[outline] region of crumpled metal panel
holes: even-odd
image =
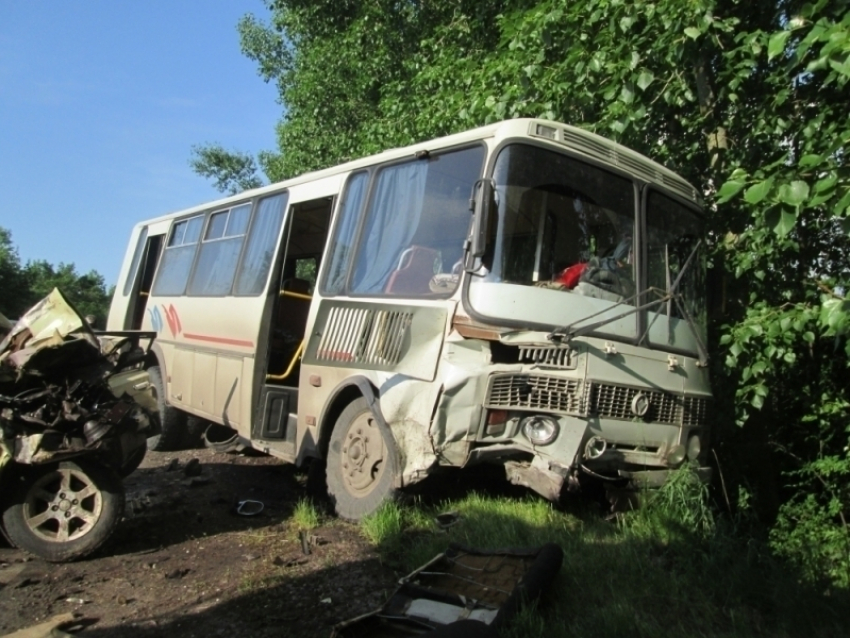
[[[484,550],[454,545],[400,581],[400,586],[379,610],[341,623],[332,628],[331,638],[397,638],[415,635],[427,636],[455,623],[474,621],[500,631],[515,615],[523,605],[530,604],[545,591],[560,569],[564,554],[559,546],[552,543],[537,548]]]

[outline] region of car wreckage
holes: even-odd
[[[0,342],[0,530],[11,544],[53,563],[84,557],[104,544],[123,515],[124,497],[122,479],[138,467],[145,455],[147,437],[157,427],[157,401],[146,372],[140,365],[147,352],[139,343],[149,344],[155,334],[142,332],[95,332],[56,288],[49,295],[29,310]]]

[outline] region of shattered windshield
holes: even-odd
[[[633,246],[635,206],[635,191],[631,181],[567,156],[528,145],[512,145],[500,152],[494,175],[498,194],[499,224],[488,280],[566,290],[585,296],[632,304],[635,291],[634,251]]]

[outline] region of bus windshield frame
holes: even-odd
[[[492,170],[497,213],[490,229],[480,269],[471,274],[466,300],[470,312],[487,323],[520,328],[594,327],[588,333],[674,352],[703,354],[706,328],[705,283],[704,217],[698,208],[656,185],[646,184],[607,166],[550,147],[526,142],[511,142],[498,150]],[[527,301],[522,307],[500,308],[492,285],[508,286]]]

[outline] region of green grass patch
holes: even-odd
[[[547,542],[557,542],[564,551],[564,566],[538,607],[524,611],[511,626],[509,635],[558,637],[687,636],[839,636],[850,626],[850,608],[846,592],[832,591],[831,597],[800,582],[800,578],[770,556],[763,543],[745,535],[746,526],[733,521],[716,520],[703,487],[684,471],[661,490],[645,494],[642,507],[606,522],[597,511],[566,512],[536,497],[517,499],[473,494],[432,507],[388,504],[361,524],[363,533],[378,549],[386,562],[407,573],[446,549],[451,542],[484,549],[539,546]],[[459,513],[459,522],[443,530],[434,522],[437,514],[450,510]]]
[[[320,516],[314,504],[308,499],[302,498],[297,503],[293,512],[291,523],[296,530],[301,531],[301,530],[308,531],[318,527],[320,523]]]

